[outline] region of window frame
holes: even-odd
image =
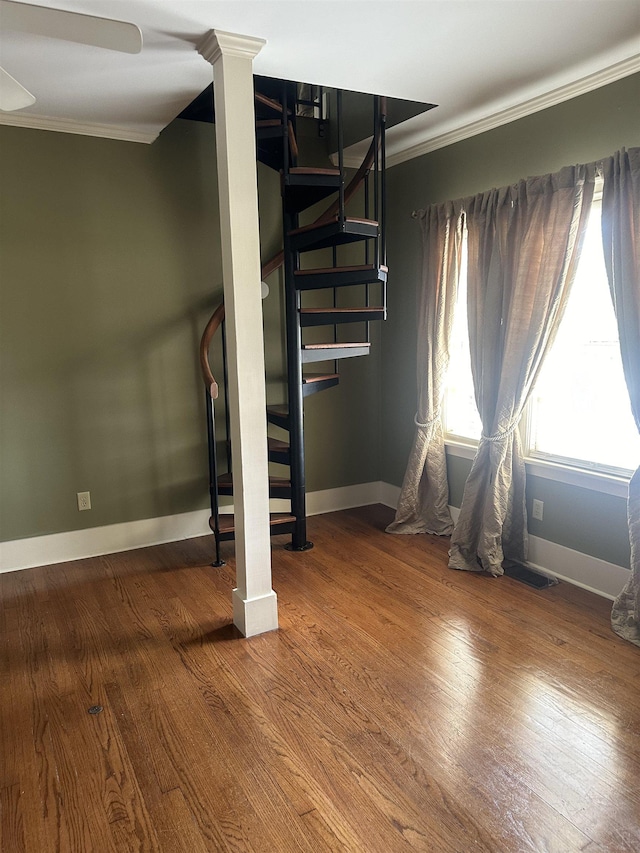
[[[626,497],[628,493],[628,484],[635,470],[619,468],[585,460],[562,456],[531,449],[532,398],[525,405],[518,427],[527,474],[616,496]],[[465,436],[446,430],[446,402],[447,392],[445,388],[442,405],[445,449],[448,455],[472,460],[476,456],[479,440]],[[592,204],[602,201],[602,181],[597,181]]]

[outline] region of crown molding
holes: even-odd
[[[461,125],[441,134],[431,135],[427,127],[422,132],[423,139],[411,145],[404,146],[400,143],[396,146],[389,140],[387,144],[386,168],[390,168],[399,164],[488,131],[582,95],[640,71],[640,53],[571,83],[557,88],[549,92],[503,110],[498,111],[476,121]],[[361,164],[361,158],[347,154],[344,159],[345,166],[358,169]],[[331,160],[337,164],[337,155],[333,154]]]
[[[479,120],[454,128],[447,132],[430,137],[427,130],[423,140],[412,145],[389,152],[386,159],[386,164],[388,168],[493,129],[582,95],[640,71],[640,53],[571,83],[557,88],[549,92],[503,110],[498,111]],[[351,167],[352,163],[345,159],[345,164]]]
[[[213,64],[222,56],[228,56],[253,59],[267,42],[263,39],[215,30],[210,30],[197,47],[197,51],[204,59]]]
[[[110,139],[114,140],[148,144],[152,143],[159,137],[159,132],[153,131],[139,131],[126,126],[108,125],[93,123],[79,122],[69,119],[30,115],[25,113],[19,115],[0,113],[0,125],[57,132]]]
[[[422,140],[407,146],[388,144],[386,164],[388,168],[501,126],[594,90],[640,71],[640,53],[627,59],[545,94],[440,134],[430,136],[428,128],[424,130]],[[152,144],[158,137],[160,131],[140,131],[124,125],[106,125],[45,116],[37,116],[26,113],[0,113],[0,125],[58,132],[146,144]],[[213,62],[218,55],[255,56],[265,42],[259,39],[211,30],[197,49],[207,61]],[[361,164],[361,157],[347,155],[344,160],[345,166],[358,169]],[[338,162],[333,154],[331,160]]]

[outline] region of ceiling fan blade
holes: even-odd
[[[142,48],[142,34],[139,28],[132,23],[80,13],[17,2],[13,0],[0,0],[0,21],[3,29],[14,30],[95,46],[126,53],[139,53]]]
[[[0,110],[6,112],[22,109],[35,103],[36,99],[32,94],[13,78],[10,74],[0,67]]]

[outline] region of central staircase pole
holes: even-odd
[[[301,551],[310,549],[313,544],[307,540],[306,529],[306,496],[304,438],[303,382],[301,356],[301,332],[299,314],[299,295],[295,290],[294,277],[297,266],[296,253],[291,249],[288,234],[297,223],[297,217],[284,213],[284,256],[287,365],[287,376],[289,411],[290,466],[291,488],[291,509],[296,521],[290,545],[286,546],[289,550]]]
[[[264,44],[264,40],[212,30],[198,48],[200,54],[213,65],[216,141],[224,295],[228,350],[231,439],[234,450],[234,508],[236,531],[236,587],[232,595],[234,623],[245,637],[278,628],[277,599],[272,587],[271,568],[265,378],[262,315],[253,72],[253,59]]]

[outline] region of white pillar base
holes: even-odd
[[[278,629],[277,595],[273,590],[265,595],[250,599],[243,599],[239,590],[234,588],[232,595],[233,609],[233,623],[245,637],[251,637],[269,631]]]

